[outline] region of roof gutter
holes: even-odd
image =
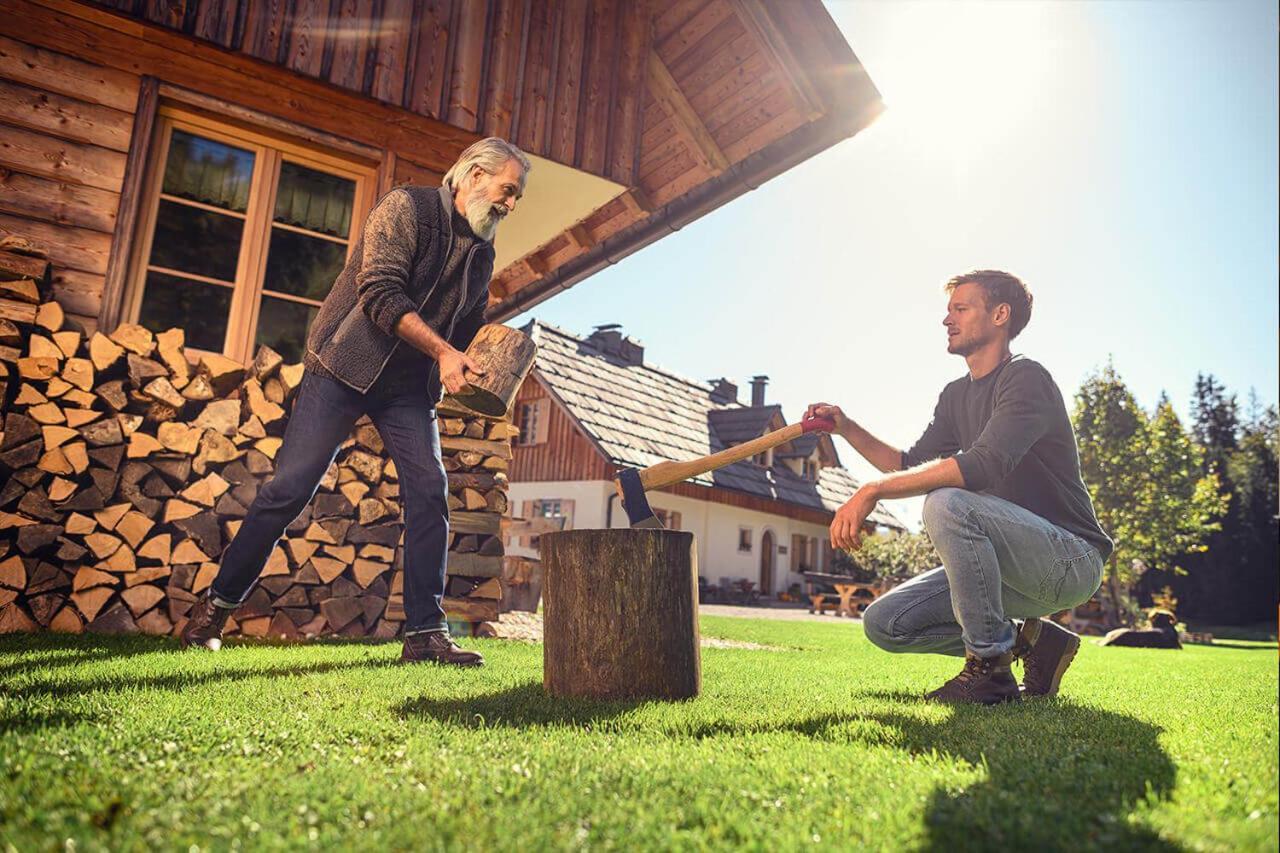
[[[542,279],[525,287],[498,303],[487,318],[494,322],[501,322],[523,312],[665,236],[676,231],[842,140],[852,136],[870,124],[884,108],[878,98],[849,118],[838,122],[828,117],[805,125],[744,159],[638,222],[605,239],[588,251],[558,267]]]

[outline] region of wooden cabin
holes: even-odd
[[[299,358],[308,325],[378,195],[403,182],[434,185],[466,145],[487,134],[508,137],[532,155],[535,165],[521,206],[500,230],[490,312],[495,320],[514,316],[865,127],[881,109],[877,91],[818,0],[684,0],[663,3],[625,0],[333,0],[193,0],[82,2],[75,0],[3,0],[0,18],[0,232],[29,238],[50,254],[57,300],[87,331],[133,321],[157,330],[183,325],[192,351],[215,351],[246,363],[263,342],[291,361]]]
[[[585,338],[535,320],[525,329],[539,345],[535,367],[517,394],[513,416],[519,432],[511,451],[509,502],[512,512],[526,519],[560,519],[566,528],[618,528],[629,526],[613,480],[621,467],[641,468],[665,461],[687,461],[749,441],[788,423],[779,405],[766,403],[764,376],[754,378],[748,405],[740,401],[737,386],[724,378],[704,383],[646,363],[644,347],[614,326],[600,327]],[[805,573],[832,571],[833,553],[827,532],[835,511],[856,492],[859,482],[842,466],[830,435],[813,432],[765,453],[648,494],[650,504],[666,528],[694,532],[699,574],[713,588],[749,581],[762,596],[771,597],[805,584]],[[905,531],[905,526],[888,511],[878,506],[867,519],[865,532]],[[537,558],[537,544],[532,536],[516,536],[506,550],[514,558]]]

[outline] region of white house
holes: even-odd
[[[510,476],[511,513],[518,517],[563,517],[566,528],[627,527],[628,521],[612,480],[618,468],[692,459],[744,442],[787,424],[780,406],[765,404],[765,376],[753,378],[751,406],[739,403],[736,386],[723,378],[709,383],[688,379],[644,362],[644,348],[614,326],[601,326],[585,339],[536,320],[523,329],[539,344],[536,364],[517,395],[513,417],[521,432],[514,442]],[[828,571],[832,557],[827,530],[835,510],[853,494],[859,483],[842,467],[830,436],[814,432],[764,454],[648,495],[650,503],[667,527],[695,533],[699,573],[711,585],[742,579],[755,581],[763,595],[774,595],[803,582],[802,571]],[[869,518],[867,529],[905,530],[905,526],[881,507]],[[508,555],[537,557],[536,538],[524,536],[508,542]]]

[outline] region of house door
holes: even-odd
[[[771,531],[766,530],[763,534],[761,542],[761,561],[759,587],[761,596],[772,596],[774,589],[774,561],[775,547],[774,536]]]

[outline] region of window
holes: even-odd
[[[791,550],[793,571],[800,573],[813,570],[814,566],[808,552],[809,539],[803,535],[793,534]]]
[[[154,160],[142,204],[137,252],[133,263],[128,317],[154,331],[183,328],[188,349],[222,354],[245,363],[262,343],[293,363],[303,358],[307,331],[338,273],[342,270],[374,193],[374,168],[222,123],[203,115],[165,106],[159,112]]]
[[[752,549],[752,529],[747,527],[739,527],[738,551],[743,552],[750,552]]]
[[[533,508],[531,513],[531,517],[540,518],[558,518],[563,517],[563,506],[561,500],[556,499],[533,501]]]
[[[654,508],[653,511],[655,516],[662,524],[666,528],[672,530],[681,530],[681,513],[679,512]]]
[[[773,458],[773,451],[771,449],[762,452],[751,457],[751,461],[756,464],[767,468],[772,466]]]
[[[805,480],[816,482],[818,471],[817,463],[811,459],[805,458],[802,463],[802,475]]]
[[[549,398],[540,398],[521,403],[518,408],[516,424],[520,431],[515,443],[520,446],[527,446],[545,443],[550,402]]]
[[[523,517],[529,520],[542,519],[563,519],[561,525],[555,529],[569,530],[573,528],[574,499],[548,498],[522,502]],[[534,548],[539,547],[539,534],[518,537],[518,544]]]

